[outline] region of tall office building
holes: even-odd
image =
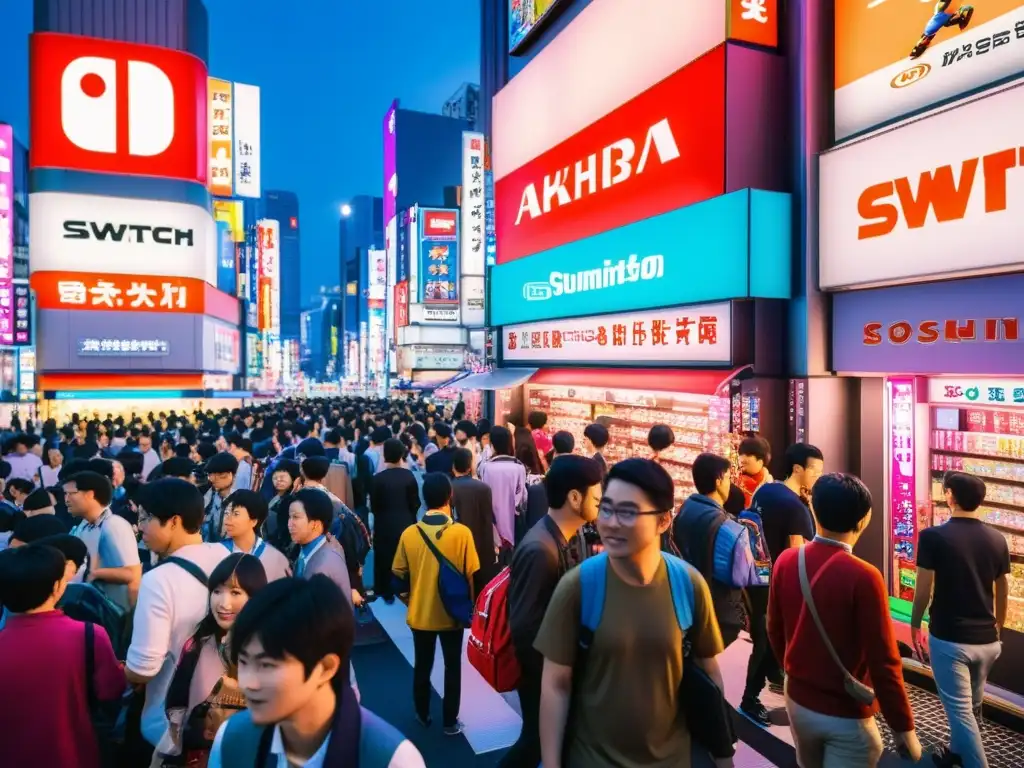
[[[368,287],[367,262],[369,249],[380,249],[384,247],[383,220],[383,198],[361,194],[343,205],[339,225],[339,251],[341,298],[341,337],[345,352],[340,373],[347,376],[359,375],[351,364],[353,356],[348,354],[353,343],[359,345],[365,341],[360,338],[362,328],[368,323],[366,291]]]
[[[301,262],[299,205],[297,195],[293,192],[274,190],[266,190],[263,197],[265,218],[278,221],[280,229],[280,324],[282,341],[298,340],[300,335],[301,293]]]

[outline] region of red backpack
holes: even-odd
[[[507,599],[511,573],[507,566],[483,589],[476,602],[467,648],[468,660],[487,682],[499,693],[515,690],[520,678],[520,668],[510,633]]]

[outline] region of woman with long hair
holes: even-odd
[[[251,597],[267,585],[267,576],[261,561],[253,555],[239,552],[227,556],[213,571],[209,578],[209,612],[182,649],[176,670],[167,693],[165,707],[169,726],[155,751],[151,768],[182,766],[189,768],[206,768],[215,734],[223,722],[247,706],[238,685],[237,668],[229,661],[230,631],[239,613]]]
[[[530,429],[526,427],[516,427],[514,437],[515,456],[526,468],[529,474],[544,476],[545,472],[544,463]]]

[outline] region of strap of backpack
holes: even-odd
[[[267,759],[269,756],[272,744],[275,725],[263,727],[260,737],[254,768],[262,768],[266,765]]]
[[[701,572],[709,586],[714,576],[715,554],[715,548],[719,531],[728,518],[724,513],[716,515],[707,528],[707,536],[708,548],[705,558],[704,567]]]
[[[579,641],[581,648],[588,650],[593,641],[594,635],[602,617],[606,594],[607,574],[607,556],[605,552],[585,560],[580,565],[581,600],[580,619],[580,636]]]
[[[190,574],[204,586],[208,588],[209,584],[207,575],[200,567],[191,561],[178,557],[172,556],[166,558],[159,563],[158,566],[171,563],[176,564]]]
[[[454,570],[458,570],[440,551],[430,540],[423,528],[418,525],[416,527],[426,545],[438,562],[439,566],[443,566],[446,564]]]
[[[85,652],[85,663],[86,685],[87,701],[90,712],[94,711],[97,701],[94,678],[95,672],[95,649],[94,626],[92,622],[85,622],[85,636],[84,640]]]
[[[662,552],[662,556],[666,566],[674,610],[681,631],[685,633],[692,627],[694,602],[693,584],[690,572],[691,567],[685,561],[670,554]]]

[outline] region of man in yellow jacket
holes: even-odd
[[[424,479],[422,493],[427,511],[420,522],[406,529],[402,534],[392,567],[398,585],[396,592],[407,594],[407,621],[414,639],[413,697],[417,720],[424,726],[429,726],[430,678],[439,638],[444,660],[443,728],[446,735],[459,735],[464,727],[458,719],[461,695],[461,664],[464,626],[448,614],[439,589],[441,557],[465,577],[470,596],[472,592],[473,575],[481,568],[470,528],[453,521],[451,514],[452,485],[446,474],[430,473]]]

